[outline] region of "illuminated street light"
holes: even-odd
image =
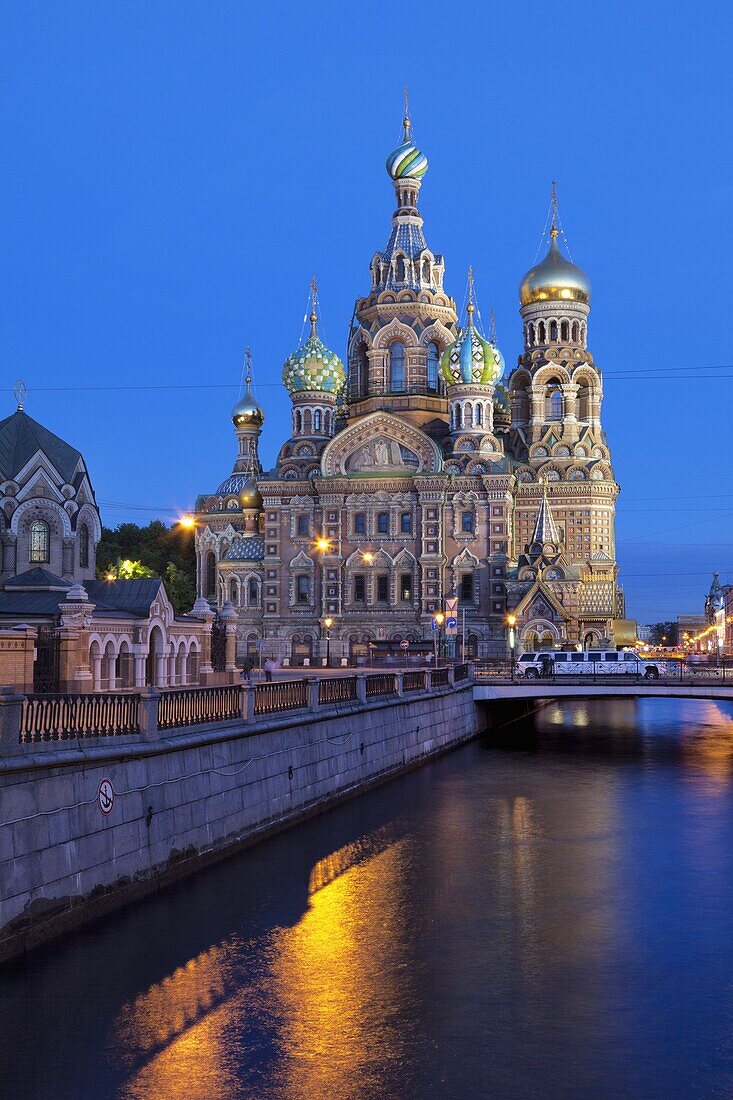
[[[323,621],[323,625],[326,631],[327,650],[326,659],[326,666],[330,668],[330,631],[334,621],[332,617],[326,617]]]
[[[316,539],[315,544],[316,548],[322,553],[327,552],[330,548],[330,541],[326,537],[322,536]]]
[[[509,628],[509,641],[511,662],[510,671],[511,679],[514,680],[515,664],[515,650],[516,640],[515,629],[517,618],[516,614],[511,613],[506,616],[506,621]]]
[[[179,526],[186,529],[193,529],[196,525],[196,521],[193,515],[187,513],[181,517],[178,522]]]

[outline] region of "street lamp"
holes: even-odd
[[[515,648],[516,642],[515,629],[517,618],[515,614],[507,614],[506,621],[509,628],[509,641],[511,662],[510,669],[511,679],[514,680],[515,666]]]
[[[445,614],[439,611],[434,614],[434,619],[436,626],[435,655],[436,665],[437,665],[441,655],[441,642],[442,626],[445,620]]]
[[[326,631],[327,648],[326,661],[326,666],[330,668],[330,631],[333,624],[333,620],[331,617],[327,617],[322,621]]]
[[[181,528],[188,529],[193,529],[196,525],[196,521],[193,515],[187,513],[179,518],[178,524]]]

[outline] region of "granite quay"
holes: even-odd
[[[93,696],[23,696],[8,688],[0,692],[0,839],[0,958],[10,957],[189,872],[245,844],[413,766],[474,736],[478,732],[471,665],[444,668],[281,680],[270,683]]]

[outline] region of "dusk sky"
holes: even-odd
[[[229,413],[238,393],[244,347],[252,346],[256,391],[267,413],[261,457],[268,468],[290,430],[289,401],[280,379],[283,360],[300,341],[310,278],[319,277],[324,340],[343,357],[354,300],[369,288],[369,258],[387,241],[394,194],[383,161],[400,139],[403,84],[409,85],[415,139],[430,160],[420,199],[428,245],[446,258],[446,289],[462,303],[468,264],[473,264],[481,314],[495,308],[498,343],[510,368],[522,348],[516,285],[535,259],[554,177],[559,181],[560,212],[574,260],[590,274],[593,290],[588,344],[604,374],[603,420],[622,492],[617,513],[618,552],[629,615],[645,622],[700,610],[714,568],[733,581],[731,258],[733,254],[733,134],[728,119],[733,89],[728,3],[504,4],[397,4],[200,2],[42,3],[3,4],[0,20],[2,71],[2,416],[14,411],[13,384],[22,377],[28,389],[27,412],[84,451],[106,525],[173,518],[230,473],[236,449]]]

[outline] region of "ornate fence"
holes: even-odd
[[[159,696],[157,712],[157,724],[159,729],[169,729],[192,725],[231,720],[241,717],[241,690],[239,685],[184,689],[164,692]]]
[[[450,669],[441,668],[430,671],[418,670],[327,677],[315,680],[286,680],[257,684],[253,687],[239,684],[199,688],[182,688],[149,695],[104,692],[79,695],[33,693],[25,698],[15,696],[15,715],[10,726],[10,709],[1,713],[0,744],[8,739],[26,744],[67,741],[73,739],[138,735],[144,732],[147,737],[157,732],[305,709],[311,706],[327,706],[375,699],[444,687],[451,684]],[[453,672],[455,681],[466,681],[470,676],[470,665],[458,665]]]
[[[427,674],[425,670],[414,670],[403,673],[403,692],[407,692],[419,690],[424,690],[426,685],[426,678]]]
[[[57,694],[34,694],[25,698],[22,709],[20,727],[20,740],[24,743],[50,742],[89,737],[106,737],[138,734],[140,730],[139,708],[140,696],[133,694],[100,693],[79,695]]]
[[[254,687],[254,714],[258,715],[304,708],[308,706],[308,696],[307,692],[308,684],[305,679],[295,681],[283,681],[259,684]]]
[[[368,675],[366,679],[366,697],[371,698],[396,693],[395,675],[391,673],[382,673],[384,674]]]
[[[357,699],[357,683],[355,677],[337,677],[318,680],[318,705],[323,705],[354,701]]]

